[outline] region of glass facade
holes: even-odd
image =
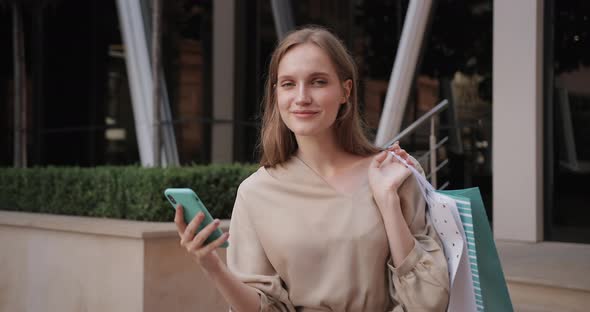
[[[277,41],[277,37],[271,7],[270,0],[247,1],[236,1],[235,46],[236,51],[235,62],[235,72],[234,83],[235,87],[234,124],[234,144],[233,149],[235,162],[249,162],[254,163],[258,161],[258,156],[256,152],[256,147],[262,110],[261,104],[266,76],[266,69],[270,60],[270,55]]]
[[[451,104],[448,110],[442,113],[440,122],[441,128],[440,136],[449,136],[449,143],[438,157],[448,157],[449,165],[446,169],[444,178],[449,182],[449,189],[472,187],[479,186],[489,219],[492,223],[492,149],[492,100],[493,0],[465,1],[449,0],[438,1],[434,8],[430,29],[427,35],[420,68],[417,75],[414,94],[415,114],[419,115],[430,109],[440,100],[448,99]]]
[[[172,121],[163,121],[173,123],[180,164],[206,163],[210,161],[211,130],[212,118],[211,83],[212,71],[212,1],[185,1],[163,1],[162,28],[162,55],[165,78],[172,114]]]
[[[0,166],[11,166],[13,163],[13,107],[14,78],[13,65],[13,30],[11,10],[3,9],[0,12],[0,44],[3,48],[0,51],[0,145],[2,147],[0,154]]]
[[[590,182],[590,106],[590,3],[582,0],[559,1],[552,0],[546,1],[545,14],[546,24],[545,35],[545,143],[545,204],[546,208],[545,221],[545,238],[549,240],[590,243],[590,212],[587,208],[589,199],[587,189]]]
[[[114,1],[69,1],[65,0],[46,6],[41,2],[37,5],[27,6],[23,11],[25,62],[27,81],[26,95],[27,103],[27,126],[25,130],[27,141],[27,156],[29,166],[66,165],[93,166],[107,164],[129,164],[138,162],[137,145],[134,134],[134,128],[121,37],[118,26],[117,12]],[[1,57],[3,63],[0,84],[0,109],[2,113],[2,145],[11,147],[1,151],[0,160],[4,166],[12,166],[13,128],[13,98],[12,15],[10,10],[2,10],[2,31],[0,35],[3,47]]]

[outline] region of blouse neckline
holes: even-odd
[[[295,159],[298,164],[302,167],[322,185],[330,190],[331,192],[340,197],[352,198],[356,196],[367,189],[369,185],[368,177],[365,177],[365,181],[352,191],[347,193],[343,193],[334,187],[323,177],[296,155],[292,155],[292,158]]]

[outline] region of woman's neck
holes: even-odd
[[[296,136],[298,147],[296,154],[299,158],[319,174],[325,177],[329,177],[337,175],[343,170],[347,169],[362,157],[351,154],[343,149],[336,140],[335,134],[327,134],[326,135],[306,136]]]

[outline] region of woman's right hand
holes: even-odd
[[[212,272],[218,270],[223,263],[217,254],[216,249],[229,239],[229,233],[225,233],[214,241],[204,246],[205,240],[217,229],[220,223],[219,219],[215,219],[212,223],[208,225],[198,233],[195,233],[204,219],[204,214],[200,211],[188,225],[184,222],[183,209],[181,205],[176,206],[176,212],[174,221],[176,225],[178,233],[180,237],[180,243],[200,266],[208,272]]]

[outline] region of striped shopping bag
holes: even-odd
[[[459,196],[447,195],[437,192],[434,196],[436,197],[430,208],[430,213],[433,224],[441,239],[449,265],[449,270],[451,286],[451,296],[449,302],[449,311],[482,311],[484,310],[477,258],[477,252],[473,226],[473,220],[471,206],[469,199],[464,197]],[[446,218],[446,215],[450,215],[455,224],[456,228],[450,229],[441,225],[441,218]],[[456,238],[453,238],[452,231],[455,231]],[[448,223],[447,220],[442,220],[444,224]],[[457,249],[457,243],[461,248]],[[456,240],[462,241],[458,244]]]
[[[477,253],[473,235],[473,230],[470,226],[472,217],[470,207],[464,199],[454,196],[447,196],[432,190],[428,195],[427,201],[429,206],[428,215],[441,240],[443,249],[447,259],[450,285],[450,292],[449,305],[447,311],[483,311],[483,303],[481,295],[481,288],[478,281]]]
[[[444,253],[447,258],[450,284],[450,294],[448,311],[457,312],[485,311],[492,312],[509,312],[513,310],[504,275],[489,224],[479,189],[475,188],[445,191],[436,191],[425,177],[413,167],[409,166],[419,186],[428,206],[427,214],[442,241]],[[404,163],[403,159],[392,153],[399,160]]]
[[[465,231],[469,256],[475,257],[471,263],[471,268],[477,306],[479,311],[499,312],[510,311],[514,311],[501,265],[481,195],[478,187],[465,189],[442,191],[437,191],[437,194],[443,195],[453,199],[457,204],[458,211],[462,219],[462,226]]]

